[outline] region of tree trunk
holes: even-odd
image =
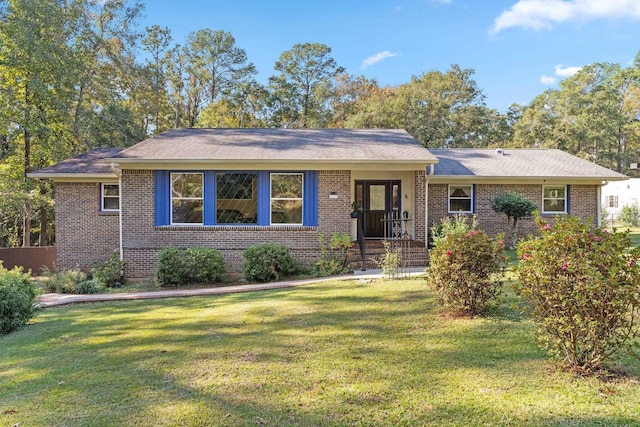
[[[30,247],[31,245],[30,239],[31,227],[30,220],[31,222],[30,207],[30,202],[26,199],[23,206],[23,238],[22,247]]]
[[[513,220],[509,221],[510,229],[510,243],[508,249],[513,250],[515,249],[517,244],[518,236],[517,224],[518,220],[517,218],[513,218]]]
[[[46,206],[40,206],[40,213],[39,217],[40,225],[39,246],[42,247],[47,246],[48,242],[48,232],[47,211]]]

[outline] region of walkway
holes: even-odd
[[[299,286],[316,283],[339,280],[366,279],[375,279],[383,277],[381,270],[372,270],[358,271],[348,275],[276,282],[197,289],[184,289],[157,291],[110,293],[104,294],[64,294],[52,293],[40,295],[36,301],[36,305],[43,308],[78,303],[127,300],[150,299],[180,297],[201,296],[267,290]],[[418,277],[424,275],[424,268],[411,268],[407,273],[410,277]]]

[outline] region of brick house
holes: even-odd
[[[336,232],[354,233],[358,221],[366,241],[377,242],[385,238],[404,238],[425,254],[429,226],[454,213],[476,214],[482,228],[491,233],[506,231],[506,219],[491,210],[489,200],[503,190],[520,192],[540,206],[544,215],[571,214],[600,223],[600,187],[604,181],[622,180],[627,177],[558,150],[499,150],[485,149],[427,150],[404,130],[372,129],[174,129],[124,149],[99,148],[30,174],[31,177],[53,179],[56,186],[56,236],[58,268],[90,268],[94,260],[103,260],[119,248],[125,263],[125,274],[128,278],[153,276],[158,252],[165,247],[209,246],[221,250],[230,271],[241,271],[242,251],[252,244],[270,241],[288,246],[296,259],[309,266],[319,255],[318,237]],[[351,218],[353,203],[362,211],[359,221]],[[526,232],[534,232],[533,223],[523,224]]]

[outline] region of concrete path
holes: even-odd
[[[257,284],[238,285],[222,287],[195,289],[184,289],[157,291],[112,293],[102,294],[65,294],[51,293],[40,295],[36,301],[36,306],[43,308],[78,303],[126,300],[149,299],[196,296],[215,295],[292,287],[316,283],[339,280],[364,279],[373,279],[382,278],[382,271],[373,269],[362,272],[358,271],[348,275],[276,282]],[[424,268],[412,268],[405,274],[411,277],[418,277],[424,275]]]

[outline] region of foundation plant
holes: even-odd
[[[441,303],[449,309],[461,315],[474,316],[484,314],[490,303],[496,300],[501,292],[502,283],[501,274],[506,261],[503,254],[504,244],[500,237],[493,239],[482,231],[475,228],[476,223],[472,220],[470,226],[463,215],[451,218],[445,218],[432,232],[435,246],[430,251],[430,266],[428,270],[428,282],[435,290]]]
[[[537,333],[538,342],[553,355],[564,369],[579,374],[588,375],[603,372],[618,353],[624,350],[632,350],[637,343],[640,332],[638,325],[638,311],[640,304],[640,248],[629,249],[631,242],[627,233],[612,232],[585,224],[575,217],[557,217],[555,225],[546,224],[538,215],[536,219],[540,232],[540,237],[531,237],[518,245],[519,264],[516,268],[517,277],[516,290],[519,295],[528,301],[530,311],[538,326]]]

